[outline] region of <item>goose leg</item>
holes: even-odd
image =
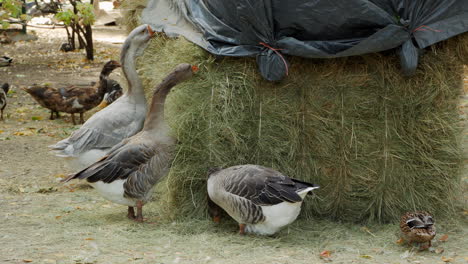
[[[239,224],[239,234],[241,235],[245,235],[245,226],[247,225],[243,224]]]
[[[130,219],[135,220],[135,216],[134,207],[130,207],[129,205],[128,210],[127,218],[128,217]]]
[[[3,110],[4,109],[0,110],[1,114],[0,120],[4,121],[2,120],[4,120],[3,115]]]
[[[56,118],[60,118],[60,115],[58,111],[55,111]]]
[[[84,124],[83,113],[80,113],[80,123],[83,124]]]
[[[55,112],[51,110],[50,119],[50,120],[54,120],[54,115],[53,115],[54,113]]]
[[[141,201],[137,201],[137,214],[135,220],[135,221],[139,222],[143,222],[144,221],[142,213],[143,202]]]
[[[71,114],[73,125],[76,125],[74,113],[71,113]]]

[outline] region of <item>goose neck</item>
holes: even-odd
[[[157,86],[153,95],[151,104],[145,122],[144,128],[148,130],[149,129],[158,129],[159,127],[166,126],[164,115],[164,107],[167,96],[171,90],[178,82],[178,81],[173,73],[163,80],[163,82]]]
[[[138,75],[136,68],[136,55],[138,50],[134,47],[130,47],[123,55],[121,59],[122,63],[122,70],[126,79],[128,83],[128,95],[139,95],[144,97],[144,92],[141,80]]]

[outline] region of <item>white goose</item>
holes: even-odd
[[[272,169],[256,165],[239,165],[220,170],[213,170],[209,176],[207,186],[208,190],[210,211],[216,222],[219,219],[220,207],[239,223],[239,233],[244,234],[247,232],[263,235],[271,235],[275,233],[285,226],[293,222],[299,214],[301,209],[301,205],[306,194],[319,187],[316,185],[290,178]]]
[[[188,64],[181,64],[170,74],[164,80],[156,89],[142,131],[135,135],[124,140],[119,144],[113,147],[108,154],[92,165],[81,171],[66,178],[65,182],[74,179],[85,179],[105,198],[115,203],[128,206],[128,217],[139,222],[143,222],[142,209],[143,205],[150,199],[154,185],[167,174],[173,157],[172,150],[176,140],[170,136],[170,129],[164,118],[164,106],[165,100],[172,87],[181,82],[190,78],[197,68]],[[137,207],[137,214],[135,218],[134,206]]]
[[[136,134],[140,131],[143,125],[147,109],[146,100],[141,81],[137,73],[135,62],[137,56],[141,55],[154,33],[150,26],[146,25],[141,25],[133,30],[124,42],[121,53],[121,61],[123,72],[128,82],[128,89],[125,94],[109,106],[95,114],[84,123],[81,128],[73,132],[71,136],[49,147],[56,152],[57,156],[68,158],[71,164],[74,169],[81,169],[90,165],[104,155],[114,146],[124,139]]]

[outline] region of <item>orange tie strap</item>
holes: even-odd
[[[440,30],[434,29],[430,27],[425,25],[422,25],[413,30],[413,32],[420,31],[428,31],[439,32],[443,32]]]
[[[288,65],[282,54],[279,51],[284,49],[278,49],[274,48],[267,44],[263,42],[259,42],[259,44],[275,52],[282,60],[285,66],[286,70],[286,74],[288,77]]]

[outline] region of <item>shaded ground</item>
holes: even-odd
[[[145,215],[153,224],[137,224],[125,218],[126,208],[106,201],[90,188],[76,183],[65,186],[57,181],[70,172],[64,161],[48,152],[47,146],[69,135],[78,126],[73,126],[68,115],[59,120],[48,120],[49,112],[38,105],[20,88],[31,84],[47,82],[53,85],[84,84],[97,80],[99,71],[103,63],[111,58],[118,58],[118,45],[101,42],[96,43],[97,59],[92,64],[84,61],[84,53],[62,53],[57,51],[60,44],[66,38],[63,29],[48,30],[36,29],[39,41],[19,43],[0,47],[0,55],[12,56],[16,62],[10,67],[0,68],[0,82],[8,81],[14,85],[6,109],[6,121],[0,124],[0,263],[323,263],[327,262],[340,263],[468,263],[468,227],[465,210],[465,221],[437,222],[438,230],[434,248],[437,252],[420,252],[413,248],[396,244],[397,225],[363,226],[315,221],[308,222],[298,221],[274,237],[238,236],[234,222],[226,221],[221,225],[216,225],[209,221],[182,221],[167,222],[161,221],[157,201],[145,206]],[[106,31],[96,30],[96,40],[105,40],[107,36],[113,36],[112,42],[118,42],[118,38]],[[321,259],[319,255],[324,250],[331,250],[331,259]],[[466,96],[460,113],[466,117]],[[437,241],[444,234],[449,235],[446,242]],[[119,80],[119,71],[112,76]],[[93,113],[88,111],[86,118]]]

